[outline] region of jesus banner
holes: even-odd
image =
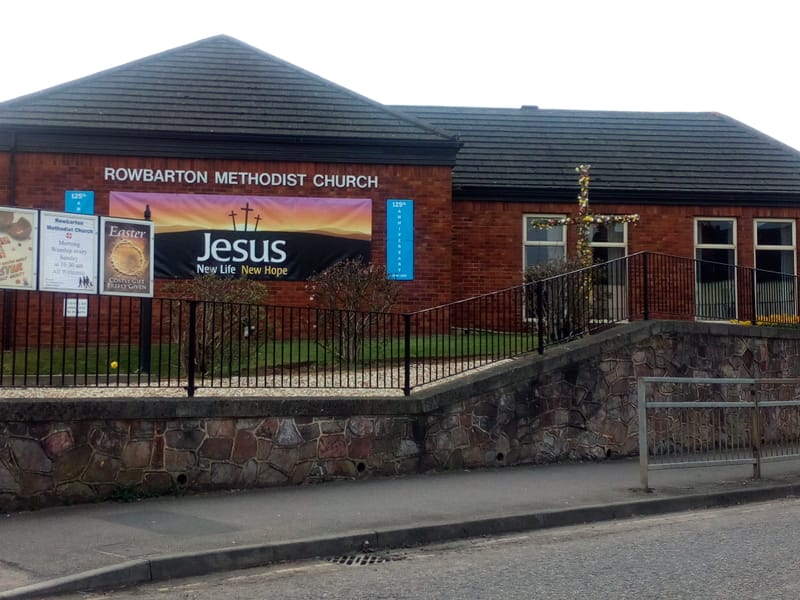
[[[154,259],[155,276],[163,278],[189,278],[199,275],[270,280],[304,280],[340,260],[359,258],[369,262],[371,256],[372,202],[368,199],[190,194],[111,192],[109,214],[115,217],[140,219],[148,206],[155,226]]]

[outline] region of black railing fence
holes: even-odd
[[[630,320],[662,318],[797,324],[797,276],[652,253],[638,253],[580,270],[413,313],[369,313],[267,305],[252,305],[166,298],[146,299],[3,290],[0,305],[0,387],[144,387],[185,389],[191,397],[199,388],[338,388],[410,391],[414,388],[493,363],[560,344]]]

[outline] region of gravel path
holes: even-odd
[[[254,377],[237,377],[211,380],[197,377],[195,397],[210,397],[223,395],[230,397],[280,397],[295,396],[332,397],[403,397],[400,369],[375,369],[333,373],[285,373]],[[19,387],[2,386],[2,399],[27,398],[81,398],[164,397],[186,398],[187,393],[184,387],[187,381],[175,379],[158,381],[154,379],[148,382],[146,375],[120,374],[109,379],[108,385],[48,385],[50,380],[42,379],[42,385]],[[495,366],[513,359],[496,362],[459,361],[443,363],[420,363],[411,365],[411,386],[416,391]]]

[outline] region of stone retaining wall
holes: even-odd
[[[637,453],[636,377],[648,375],[746,377],[796,377],[800,375],[800,331],[739,326],[661,321],[632,323],[550,351],[547,355],[521,358],[402,398],[231,398],[35,400],[0,400],[0,510],[11,510],[109,498],[197,490],[295,484],[345,478],[414,473],[440,469],[476,468],[575,459],[598,459]]]

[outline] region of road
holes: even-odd
[[[269,598],[292,599],[454,599],[566,599],[599,600],[652,599],[800,599],[800,500],[785,500],[739,507],[626,520],[465,541],[400,551],[378,552],[357,557],[361,564],[371,559],[372,564],[344,565],[334,559],[307,561],[144,586],[105,593],[86,593],[61,596],[73,600],[259,599]]]

